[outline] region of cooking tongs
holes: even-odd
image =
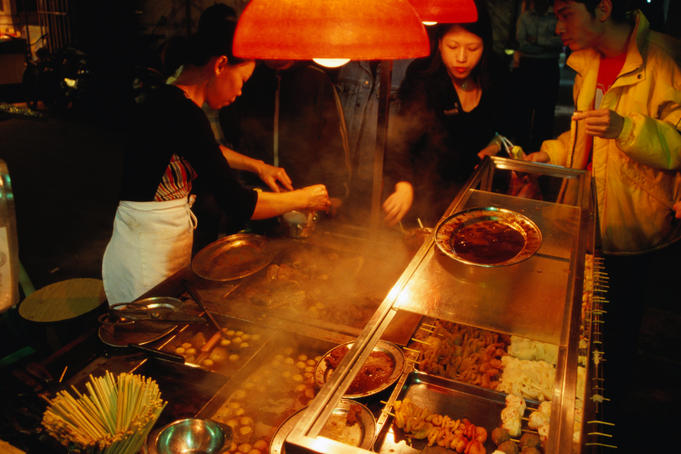
[[[107,315],[108,322],[118,324],[124,324],[137,321],[168,323],[195,323],[197,324],[206,323],[205,319],[194,314],[180,310],[177,305],[170,304],[166,301],[149,301],[154,298],[149,298],[135,302],[115,304],[111,306]]]

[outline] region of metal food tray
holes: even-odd
[[[510,336],[484,329],[444,321],[444,326],[440,325],[440,331],[436,331],[437,323],[442,321],[431,318],[424,318],[418,327],[408,346],[408,351],[413,360],[415,369],[422,373],[464,383],[484,389],[494,389],[494,386],[485,386],[479,380],[476,384],[475,376],[480,377],[484,375],[481,371],[467,377],[452,376],[444,375],[428,368],[423,368],[421,363],[426,347],[431,345],[427,342],[430,336],[435,335],[442,339],[444,345],[448,345],[447,338],[442,335],[443,330],[448,337],[453,334],[449,331],[460,327],[459,333],[463,338],[461,342],[465,344],[465,339],[477,341],[482,337],[491,337],[504,346],[496,348],[504,351],[504,355],[508,354],[508,346],[510,342]],[[463,344],[456,344],[464,347],[459,356],[463,362],[472,357],[478,357],[484,350],[487,344],[483,344],[485,347],[479,346],[477,350],[467,350]],[[449,355],[443,356],[444,352],[435,349],[438,365],[450,365],[451,359],[456,356],[452,350]],[[470,369],[478,367],[477,359],[470,363]],[[448,372],[457,372],[458,368],[448,369]],[[500,378],[503,368],[499,367],[501,371],[497,379]],[[451,337],[449,342],[454,341]]]
[[[343,333],[356,338],[390,289],[401,270],[399,261],[387,261],[371,255],[351,250],[351,243],[345,251],[331,246],[326,247],[289,240],[276,243],[272,246],[276,251],[272,264],[260,272],[237,282],[195,288],[209,312],[251,321],[277,329],[281,329],[288,325],[295,325],[294,332],[299,332],[307,326]]]
[[[266,344],[270,333],[260,327],[244,321],[226,317],[217,316],[220,324],[223,328],[222,336],[210,325],[185,325],[173,336],[164,343],[160,349],[163,351],[183,356],[186,363],[226,376],[232,376],[239,370]],[[184,345],[188,343],[192,344],[190,348]],[[188,350],[193,347],[194,353]],[[211,348],[200,349],[206,346]]]
[[[389,401],[383,412],[392,412],[391,407],[395,400],[402,400],[407,397],[415,404],[432,412],[447,415],[453,419],[468,418],[474,425],[484,427],[488,433],[488,438],[484,445],[488,453],[494,451],[495,447],[489,435],[493,429],[501,424],[500,417],[501,410],[505,407],[505,394],[487,390],[482,388],[418,372],[410,372],[406,378],[405,382],[396,398]],[[423,451],[427,446],[427,440],[411,440],[398,428],[393,423],[393,417],[389,418],[378,438],[375,446],[378,453],[407,453]]]
[[[258,422],[252,436],[240,436],[241,426],[234,428],[236,443],[253,443],[259,440],[269,442],[279,426],[291,415],[306,406],[316,392],[313,376],[310,381],[296,381],[294,375],[300,355],[307,355],[305,367],[312,367],[313,374],[314,365],[307,363],[311,359],[318,361],[324,353],[341,341],[330,342],[303,336],[294,336],[279,333],[273,335],[255,357],[234,375],[229,380],[198,413],[197,417],[210,418],[224,423],[232,417],[228,408],[231,403],[244,410],[240,416],[249,417]],[[283,355],[287,367],[276,370],[275,363],[278,355]],[[309,395],[304,395],[308,388],[313,392]],[[299,385],[305,385],[305,390],[300,390]],[[295,358],[292,363],[285,358]]]

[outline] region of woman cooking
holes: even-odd
[[[414,204],[413,217],[435,223],[482,157],[500,152],[501,146],[494,137],[499,125],[498,113],[503,111],[500,105],[504,89],[490,79],[494,76],[491,27],[488,14],[480,2],[476,1],[479,19],[475,24],[440,24],[435,31],[438,45],[435,54],[427,60],[415,60],[409,67],[399,92],[400,110],[391,125],[390,147],[387,155],[386,174],[395,181],[394,191],[385,201],[383,207],[387,224],[392,225],[401,220]]]
[[[194,36],[188,40],[182,74],[170,85],[163,86],[148,96],[132,115],[131,140],[127,150],[121,199],[115,216],[113,234],[104,254],[102,269],[104,285],[109,304],[131,301],[190,263],[195,219],[190,210],[189,196],[192,180],[199,175],[215,195],[219,203],[234,223],[242,224],[248,220],[273,217],[294,209],[325,210],[330,205],[325,185],[315,185],[292,191],[277,193],[261,192],[245,188],[238,182],[215,140],[210,125],[201,108],[204,102],[215,110],[233,102],[241,93],[242,86],[252,74],[255,62],[237,59],[232,53],[232,40],[236,23],[226,20],[224,25]],[[284,173],[273,166],[267,177],[278,178],[284,186],[291,186]]]

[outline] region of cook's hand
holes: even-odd
[[[331,204],[325,185],[321,184],[308,186],[298,190],[300,193],[303,199],[304,208],[310,210],[321,211],[327,210]]]
[[[492,143],[481,150],[477,155],[481,161],[486,156],[495,156],[501,149],[501,148],[500,144],[496,143]]]
[[[612,110],[608,109],[598,109],[589,111],[575,112],[572,117],[573,120],[579,121],[583,121],[585,132],[590,135],[602,138],[612,139],[617,138],[622,130],[624,123],[624,118]]]
[[[681,219],[681,200],[676,202],[675,202],[673,206],[673,209],[675,213],[675,218],[680,219]]]
[[[413,188],[411,184],[407,182],[398,182],[395,186],[395,191],[383,202],[383,208],[385,215],[385,222],[389,225],[394,225],[400,221],[406,214],[409,210],[413,201]]]
[[[538,152],[531,153],[525,156],[525,160],[529,161],[547,163],[551,160],[549,156],[546,152],[542,151],[538,151]]]
[[[283,168],[270,165],[263,162],[258,166],[257,171],[258,175],[261,180],[266,183],[273,192],[281,192],[282,188],[278,185],[280,184],[287,190],[293,190],[292,181]]]

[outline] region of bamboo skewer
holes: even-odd
[[[416,341],[415,342],[427,345],[431,345],[430,343],[416,338],[412,338],[412,341]]]
[[[586,422],[588,423],[586,424],[601,424],[611,426],[615,426],[615,424],[610,422],[603,421],[597,420],[591,420]]]
[[[603,447],[616,449],[618,447],[615,445],[608,444],[593,442],[587,442],[586,441],[585,446],[598,446]]]

